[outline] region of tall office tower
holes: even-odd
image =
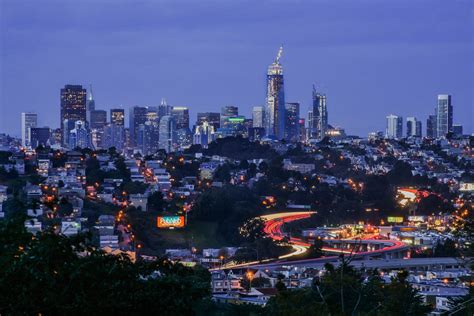
[[[90,116],[89,127],[92,129],[103,129],[107,123],[107,112],[104,110],[91,110],[90,112]]]
[[[124,109],[120,109],[116,108],[110,110],[110,123],[119,126],[124,126],[125,117],[125,113]]]
[[[153,124],[158,124],[159,122],[159,114],[158,107],[148,107],[147,109],[146,120],[147,122],[151,122]]]
[[[313,111],[309,110],[311,111],[308,111],[307,124],[307,128],[308,132],[307,133],[308,139],[311,138],[312,138],[313,132],[313,130],[315,135],[316,131],[315,133],[316,128],[316,124],[314,120]]]
[[[61,145],[63,134],[60,128],[58,128],[51,131],[50,144],[53,145]]]
[[[175,132],[175,141],[178,150],[183,150],[187,148],[192,145],[192,134],[189,128],[184,128],[180,129],[176,129]]]
[[[109,147],[114,147],[118,150],[116,151],[121,151],[124,149],[126,141],[125,137],[124,126],[122,125],[114,124],[110,123],[112,124],[108,124],[104,129],[104,132],[102,142],[102,147],[106,149],[111,148]]]
[[[312,94],[313,104],[312,111],[313,115],[310,128],[311,128],[311,138],[320,139],[324,138],[326,132],[328,128],[328,115],[326,101],[326,95],[319,93],[313,84],[313,90]]]
[[[238,107],[234,106],[225,106],[221,108],[220,121],[220,127],[223,128],[225,127],[226,121],[228,118],[232,117],[236,117],[239,115],[238,112]]]
[[[298,124],[300,113],[300,104],[295,102],[291,102],[293,103],[286,103],[285,106],[285,139],[288,140],[293,141],[297,141],[298,139],[298,132],[299,134]]]
[[[387,138],[396,139],[401,139],[403,136],[403,119],[401,116],[397,116],[392,114],[386,117],[387,124],[386,127],[386,136]]]
[[[437,136],[436,128],[437,123],[437,119],[436,115],[430,115],[427,120],[426,125],[426,137],[428,138],[435,139]]]
[[[453,107],[451,103],[451,95],[438,95],[438,101],[436,110],[437,122],[436,129],[438,138],[445,137],[448,132],[452,132],[453,120]]]
[[[421,121],[417,121],[416,124],[416,132],[415,136],[421,138],[422,136],[422,123]]]
[[[158,115],[160,118],[164,116],[171,115],[172,110],[172,106],[167,104],[165,97],[164,99],[163,97],[160,104],[158,107]]]
[[[193,137],[193,144],[201,145],[202,147],[207,148],[209,143],[210,143],[215,140],[215,133],[214,129],[212,125],[206,121],[203,121],[201,125],[197,125]]]
[[[61,89],[60,94],[60,124],[63,135],[69,132],[65,130],[64,122],[67,120],[72,124],[76,121],[80,121],[84,122],[87,120],[86,109],[86,97],[87,91],[80,85],[65,85],[65,87]],[[68,145],[68,143],[64,138],[61,143],[64,145]]]
[[[186,107],[178,106],[174,106],[172,109],[171,116],[175,119],[176,129],[185,129],[189,130],[189,109]]]
[[[462,136],[463,134],[463,126],[458,124],[454,124],[456,125],[453,125],[453,129],[452,131],[455,136]]]
[[[138,129],[141,124],[144,124],[147,120],[147,115],[148,111],[147,107],[143,107],[135,106],[130,109],[129,119],[130,139],[130,145],[134,147],[137,143],[137,141]]]
[[[22,146],[30,146],[30,130],[31,128],[35,128],[37,125],[37,114],[35,113],[27,113],[23,112],[22,114],[21,112],[21,126],[22,142]]]
[[[214,112],[204,112],[202,113],[197,113],[197,118],[196,125],[199,126],[203,125],[204,122],[207,122],[209,125],[213,127],[214,131],[216,131],[220,126],[220,113]]]
[[[421,137],[421,122],[419,121],[414,117],[407,117],[406,122],[406,129],[407,127],[406,136],[409,137]]]
[[[86,105],[86,118],[89,125],[90,126],[91,117],[92,111],[96,110],[95,109],[95,102],[93,96],[92,90],[92,86],[90,85],[89,91],[87,96]]]
[[[168,115],[164,116],[160,119],[159,128],[159,149],[164,149],[168,153],[174,151],[175,137],[175,122],[172,116]]]
[[[51,135],[51,131],[49,127],[41,127],[43,128],[35,127],[31,127],[30,130],[30,144],[32,148],[36,148],[40,145],[45,146],[49,144],[50,142],[49,140]]]
[[[74,129],[71,130],[69,134],[69,149],[73,149],[77,147],[82,148],[88,148],[90,145],[89,138],[89,134],[86,128],[85,127],[85,122],[80,120],[74,122]]]
[[[101,128],[99,129],[89,129],[90,141],[90,147],[93,149],[100,149],[104,148],[104,132],[105,128]]]
[[[265,115],[264,108],[263,106],[254,106],[252,111],[253,127],[264,127],[264,119]]]
[[[158,137],[159,137],[157,125],[150,121],[148,121],[139,126],[138,130],[137,139],[137,143],[136,147],[140,149],[143,155],[149,155],[155,153],[158,149]]]
[[[280,62],[280,60],[283,48],[281,46],[275,60],[268,68],[267,75],[267,89],[266,98],[265,123],[266,133],[268,137],[273,138],[280,139],[284,138],[285,124],[285,102],[284,85],[283,68]]]
[[[306,140],[306,135],[305,120],[304,118],[300,118],[298,121],[298,140],[301,142],[305,142]]]

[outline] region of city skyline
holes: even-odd
[[[156,106],[164,96],[170,104],[189,107],[192,123],[198,112],[218,112],[222,106],[236,105],[245,117],[250,117],[253,106],[265,105],[265,71],[281,42],[286,49],[282,61],[285,68],[285,101],[301,103],[301,113],[306,113],[311,105],[311,85],[316,82],[318,90],[327,95],[332,125],[344,127],[348,134],[366,137],[369,132],[384,129],[384,117],[389,113],[425,120],[436,106],[438,93],[453,95],[454,123],[464,125],[464,133],[472,134],[472,74],[466,66],[472,62],[472,49],[470,45],[469,4],[463,1],[450,5],[435,3],[430,14],[424,12],[424,1],[414,3],[398,22],[384,17],[403,9],[403,4],[388,3],[377,7],[370,0],[355,8],[347,1],[344,7],[323,2],[293,6],[283,3],[279,6],[256,5],[245,19],[236,14],[246,6],[242,4],[216,4],[211,13],[220,17],[211,22],[197,20],[198,13],[207,14],[191,3],[170,5],[166,14],[160,11],[160,6],[145,2],[131,8],[128,3],[113,9],[115,16],[106,18],[111,26],[98,31],[99,18],[105,7],[101,4],[93,5],[77,4],[77,12],[73,13],[69,3],[53,7],[47,2],[39,9],[30,1],[19,7],[14,2],[2,2],[3,19],[2,44],[1,112],[0,131],[20,137],[20,112],[52,113],[39,116],[38,126],[56,127],[59,101],[56,90],[67,84],[93,85],[96,108],[108,111],[121,105],[126,111],[133,106]],[[65,48],[47,55],[51,50],[39,43],[40,38],[55,45],[71,46],[72,38],[61,38],[62,31],[85,38],[90,42],[89,50]],[[121,30],[130,27],[117,19],[130,13],[131,33],[137,36],[134,49],[117,46],[120,39],[131,39],[130,34],[112,31],[111,25]],[[281,18],[281,34],[268,33],[268,27],[277,23],[268,17],[259,22],[265,9]],[[322,17],[319,22],[309,21],[311,9],[318,9]],[[161,35],[162,43],[140,40],[155,33]],[[70,71],[64,71],[65,60],[76,61],[79,66]],[[169,25],[154,22],[147,10],[163,18]],[[111,35],[106,46],[95,33]],[[21,92],[24,84],[29,84],[33,98]],[[29,38],[33,38],[34,54],[25,44]],[[67,28],[52,35],[47,32],[48,28]],[[79,27],[86,13],[90,19],[83,29]],[[37,19],[29,22],[25,19],[34,13]],[[403,103],[392,96],[404,94]],[[337,14],[340,24],[329,20]],[[184,24],[183,17],[192,17],[191,21]],[[391,39],[384,39],[383,33],[388,31]],[[215,31],[214,26],[222,26],[222,32]],[[355,18],[349,7],[360,14]],[[344,25],[351,25],[352,30],[348,33]],[[191,44],[182,46],[177,39]],[[250,26],[258,30],[251,35]],[[366,19],[374,26],[368,29]],[[223,34],[232,35],[228,40]],[[162,51],[166,46],[171,52]],[[189,76],[182,76],[186,69]],[[195,80],[200,76],[207,80]]]

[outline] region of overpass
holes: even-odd
[[[465,261],[450,257],[443,257],[439,258],[422,258],[400,259],[380,259],[376,260],[372,259],[360,260],[355,259],[350,262],[350,265],[358,269],[376,269],[383,270],[404,269],[412,271],[423,271],[434,270],[443,271],[459,269],[467,266]],[[310,259],[293,261],[280,262],[276,262],[253,265],[250,267],[257,269],[267,269],[272,270],[284,266],[289,266],[297,268],[313,268],[319,270],[323,269],[325,264],[328,263],[338,266],[341,261],[337,256],[314,259]]]
[[[392,240],[385,240],[370,238],[362,239],[325,239],[326,246],[322,247],[322,252],[337,254],[349,254],[356,255],[365,259],[372,257],[378,258],[391,259],[403,258],[407,256],[409,251],[409,246],[400,241]],[[311,244],[299,238],[289,237],[282,232],[282,225],[286,223],[310,217],[314,212],[307,211],[301,212],[289,212],[277,213],[260,217],[265,221],[264,232],[275,240],[281,240],[287,237],[291,245],[309,248]],[[301,250],[298,255],[302,253]]]

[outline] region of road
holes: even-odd
[[[237,264],[229,263],[222,268],[239,268],[243,267],[266,268],[272,268],[284,265],[301,266],[318,266],[323,265],[328,262],[338,262],[340,254],[351,254],[356,259],[365,259],[374,256],[378,256],[390,253],[396,253],[405,251],[410,248],[402,242],[394,240],[387,240],[375,239],[375,236],[371,235],[361,239],[330,240],[333,242],[341,241],[350,244],[366,243],[373,246],[377,245],[380,248],[375,250],[373,248],[369,251],[356,252],[353,250],[346,250],[324,246],[322,250],[327,253],[334,253],[338,256],[329,256],[320,258],[312,259],[293,260],[289,261],[287,259],[305,253],[310,246],[309,243],[299,238],[290,237],[289,242],[294,250],[291,253],[281,256],[277,259],[270,259]],[[315,212],[307,211],[301,211],[299,212],[281,212],[259,217],[265,221],[265,225],[264,229],[265,233],[275,240],[281,240],[287,236],[282,231],[282,224],[310,217]]]

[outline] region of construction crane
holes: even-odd
[[[280,62],[279,63],[283,50],[283,46],[281,45],[278,52],[275,60],[275,64],[279,64]]]

